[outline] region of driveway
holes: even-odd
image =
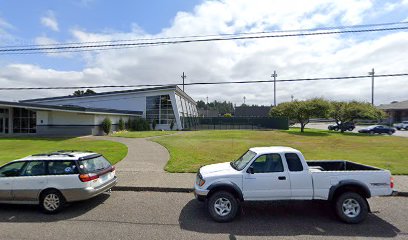
[[[35,206],[0,205],[0,240],[15,240],[28,239],[33,240],[70,239],[124,239],[207,239],[351,239],[408,239],[408,203],[407,198],[397,197],[388,197],[374,198],[369,200],[373,213],[369,215],[365,222],[355,225],[344,224],[338,221],[327,203],[306,201],[265,203],[246,205],[241,216],[231,223],[220,224],[211,220],[207,213],[205,205],[194,200],[192,194],[180,193],[127,192],[114,191],[111,195],[104,194],[88,201],[73,203],[62,212],[55,215],[47,215],[40,213]]]
[[[326,130],[328,129],[328,125],[331,124],[335,124],[333,123],[310,123],[306,125],[306,128],[310,128]],[[400,130],[402,131],[397,130],[396,131],[392,136],[407,137],[408,137],[408,131],[406,130]],[[357,125],[353,132],[358,133],[358,129],[359,130],[363,128],[367,126],[363,126]],[[301,126],[297,124],[294,126],[299,127]]]

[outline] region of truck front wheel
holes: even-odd
[[[239,207],[239,203],[235,196],[228,192],[224,191],[218,191],[220,192],[216,192],[210,196],[208,203],[208,210],[211,216],[215,221],[220,222],[228,222],[233,220],[237,214]]]
[[[354,192],[345,192],[339,196],[336,200],[335,205],[336,213],[341,220],[347,223],[355,224],[363,221],[366,217],[368,213],[368,205],[365,199],[360,195]]]

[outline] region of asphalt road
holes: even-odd
[[[0,240],[17,239],[39,239],[43,240],[52,239],[160,239],[274,239],[346,239],[355,238],[362,239],[383,238],[408,239],[408,198],[398,197],[391,197],[375,198],[370,201],[372,212],[364,223],[356,225],[349,225],[338,221],[326,202],[278,202],[271,204],[246,204],[242,215],[233,222],[221,224],[213,222],[206,213],[205,205],[194,200],[192,194],[186,193],[130,192],[121,192],[117,191],[110,195],[104,194],[88,201],[72,204],[59,214],[55,215],[47,215],[40,213],[35,206],[0,205]]]
[[[306,128],[312,128],[326,130],[328,129],[328,125],[331,124],[335,124],[333,123],[310,123],[306,125]],[[406,130],[396,130],[396,131],[392,136],[408,137],[408,131]],[[362,128],[368,127],[366,126],[361,126],[357,125],[353,132],[358,133],[358,129],[359,130]],[[296,125],[294,126],[300,127],[300,125]],[[383,134],[384,136],[388,136],[387,134]]]

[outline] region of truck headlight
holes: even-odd
[[[203,186],[205,184],[205,180],[203,179],[199,179],[198,184],[197,182],[198,186],[202,187],[200,186]]]
[[[196,184],[201,187],[202,186],[205,184],[205,181],[202,177],[200,173],[198,173],[196,177]]]

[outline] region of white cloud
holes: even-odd
[[[41,17],[41,21],[42,25],[54,31],[59,31],[59,29],[58,22],[53,11],[49,10],[46,14],[45,16]]]
[[[84,57],[86,65],[82,71],[58,71],[33,65],[9,65],[0,71],[0,85],[5,86],[44,86],[122,84],[159,84],[180,83],[183,70],[187,75],[187,82],[241,81],[246,80],[269,80],[272,72],[277,69],[279,79],[346,76],[367,74],[373,67],[378,74],[401,72],[408,72],[403,50],[408,48],[408,32],[388,32],[383,35],[374,34],[336,35],[301,37],[198,43],[114,50],[78,55]],[[179,12],[175,17],[170,27],[155,35],[149,35],[135,25],[130,32],[90,32],[79,29],[72,29],[73,41],[102,41],[159,37],[198,35],[245,32],[268,31],[272,29],[292,29],[365,23],[367,17],[374,11],[382,11],[373,8],[371,1],[362,1],[352,0],[331,2],[323,0],[280,2],[264,0],[255,1],[237,0],[207,1],[196,7],[193,12]],[[277,102],[288,101],[293,94],[296,99],[303,99],[320,96],[332,99],[371,101],[370,79],[354,80],[278,83],[277,90]],[[248,104],[258,104],[271,105],[273,101],[273,83],[262,84],[195,86],[187,86],[186,91],[196,100],[203,100],[208,96],[210,100],[229,100],[241,104],[244,95]],[[407,99],[406,88],[401,87],[406,78],[376,78],[376,103],[385,103],[395,100]],[[29,97],[52,96],[64,93],[69,95],[70,91],[31,92]],[[16,98],[28,98],[23,92],[11,92],[5,97]],[[45,38],[38,41],[51,41]]]

